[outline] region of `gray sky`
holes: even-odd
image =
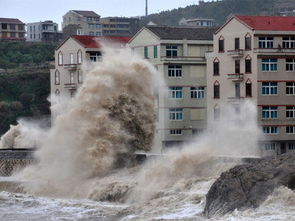
[[[112,16],[137,16],[145,14],[145,0],[0,0],[0,17],[17,18],[24,22],[24,23],[48,20],[52,20],[60,25],[62,20],[62,16],[69,10],[92,10],[103,17]],[[198,0],[149,0],[149,13],[155,13],[180,7],[185,7],[189,5],[198,4]]]

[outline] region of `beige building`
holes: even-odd
[[[0,40],[22,40],[22,41],[26,40],[25,35],[26,31],[25,30],[25,24],[18,19],[12,18],[0,18]]]
[[[56,48],[55,53],[55,68],[50,70],[51,94],[55,94],[58,98],[60,96],[68,98],[73,96],[78,88],[83,82],[83,76],[84,78],[87,71],[87,67],[91,69],[91,63],[100,61],[102,56],[101,47],[99,43],[101,41],[109,41],[118,42],[122,44],[126,44],[130,39],[129,37],[105,37],[83,36],[71,36],[63,42]],[[53,118],[55,113],[52,113]],[[81,70],[83,65],[83,71]]]
[[[201,28],[173,27],[161,26],[148,26],[141,29],[132,39],[129,43],[130,47],[137,53],[151,62],[158,70],[164,81],[158,85],[156,108],[158,110],[156,135],[154,152],[159,153],[165,148],[180,144],[190,140],[195,135],[201,132],[206,126],[206,65],[205,52],[212,50],[213,43],[213,34],[217,29]]]
[[[74,30],[70,28],[71,32],[71,33],[66,34],[67,36],[74,35],[82,35],[97,36],[101,36],[102,34],[102,30],[100,22],[100,16],[94,12],[92,11],[71,10],[70,11],[66,13],[63,17],[63,21],[62,25],[63,31],[68,30],[67,27],[74,27]]]
[[[266,154],[281,154],[295,149],[295,25],[295,17],[255,16],[232,16],[221,28],[217,30],[214,36],[214,49],[212,53],[208,54],[207,73],[207,81],[208,95],[207,99],[208,113],[208,119],[211,120],[217,119],[222,111],[222,104],[230,104],[242,112],[239,108],[240,101],[251,100],[257,105],[258,115],[258,123],[261,127],[267,140],[261,143],[262,151]]]

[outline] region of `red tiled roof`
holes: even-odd
[[[20,19],[10,18],[0,18],[0,23],[18,23],[25,24],[19,20]]]
[[[119,36],[108,36],[100,37],[92,36],[74,35],[75,36],[70,36],[82,44],[86,48],[99,48],[102,46],[98,43],[101,41],[106,41],[118,43],[127,44],[131,37]]]
[[[255,30],[260,30],[279,31],[295,31],[295,16],[234,16],[237,18],[241,21]]]

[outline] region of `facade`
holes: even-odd
[[[68,98],[72,97],[76,93],[77,89],[83,82],[83,78],[87,72],[86,67],[91,68],[91,63],[100,61],[102,56],[101,47],[99,43],[101,41],[110,41],[117,42],[122,44],[126,44],[130,39],[129,37],[105,37],[83,36],[71,36],[63,42],[61,44],[55,51],[55,68],[50,70],[51,88],[51,94]],[[52,113],[53,118],[55,117],[55,113]],[[84,68],[82,69],[82,64]]]
[[[277,154],[281,154],[295,149],[295,25],[295,17],[265,16],[233,16],[214,34],[214,49],[212,53],[208,55],[207,74],[208,100],[207,98],[208,114],[209,120],[217,119],[222,111],[222,104],[231,104],[238,109],[241,101],[250,100],[257,105],[258,117],[258,123],[261,127],[264,133],[266,140],[261,142],[262,151],[266,155]]]
[[[215,20],[214,19],[204,18],[187,19],[184,18],[179,21],[179,25],[186,26],[204,27],[213,27],[217,25]]]
[[[213,34],[217,29],[203,28],[173,27],[161,26],[148,26],[141,29],[132,39],[129,43],[134,52],[149,60],[158,70],[165,82],[160,81],[156,92],[157,98],[156,106],[157,110],[157,123],[155,143],[153,152],[160,153],[163,149],[189,141],[206,127],[206,64],[205,53],[212,50],[213,44]]]
[[[139,18],[135,18],[117,17],[104,17],[106,18],[101,18],[100,22],[102,26],[102,30],[103,36],[132,36],[138,31],[139,27]]]
[[[25,36],[26,31],[25,30],[25,24],[18,19],[12,18],[0,18],[0,40],[19,40],[23,41],[26,39]]]
[[[27,41],[41,42],[57,42],[61,40],[62,35],[59,31],[58,33],[58,24],[48,20],[49,21],[31,23],[27,23]]]
[[[69,37],[71,35],[82,35],[97,36],[101,36],[102,34],[102,30],[100,22],[100,16],[94,12],[92,11],[71,10],[70,11],[66,13],[63,17],[63,21],[62,25],[63,31],[69,25],[73,27],[76,27],[73,33],[66,34],[65,38]]]

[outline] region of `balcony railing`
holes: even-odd
[[[228,55],[233,57],[234,58],[238,58],[243,56],[244,54],[244,50],[242,49],[236,49],[234,50],[229,50],[227,51]]]
[[[173,57],[165,56],[161,56],[161,60],[164,61],[180,61],[193,62],[197,61],[198,62],[204,62],[206,61],[205,57],[195,56],[177,56]]]
[[[66,83],[65,85],[64,83],[64,88],[68,89],[69,90],[76,90],[77,88],[77,84],[75,83]]]
[[[271,53],[290,53],[294,54],[295,52],[295,48],[285,48],[280,47],[276,48],[254,48],[254,52],[257,53],[266,53],[264,54]]]
[[[69,70],[73,71],[77,69],[77,64],[64,64],[64,68]]]
[[[227,74],[228,78],[229,79],[233,81],[243,81],[244,79],[244,74],[242,73],[234,73],[232,74]]]

